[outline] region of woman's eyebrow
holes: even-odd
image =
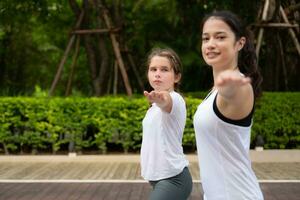
[[[217,32],[212,33],[215,35],[223,34],[226,34],[226,32],[224,31],[219,31]],[[202,34],[203,36],[208,35],[210,34],[206,32]]]

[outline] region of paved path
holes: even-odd
[[[0,156],[0,182],[19,180],[17,181],[37,181],[42,180],[46,181],[65,180],[86,180],[90,181],[121,180],[143,181],[140,175],[140,159],[139,155],[134,154],[132,155],[106,155],[84,156],[6,156]],[[286,180],[295,181],[300,180],[300,151],[296,150],[294,151],[267,151],[259,152],[251,151],[252,167],[254,170],[257,177],[261,182],[273,180]],[[199,182],[200,178],[197,155],[193,154],[191,155],[187,155],[187,157],[190,162],[190,171],[195,182]]]
[[[0,183],[0,199],[3,200],[147,200],[151,189],[150,185],[147,183]],[[260,186],[263,192],[265,200],[300,200],[300,183],[260,183]],[[200,183],[194,183],[192,192],[190,196],[189,200],[203,200],[202,196],[203,194]]]
[[[137,180],[141,181],[143,180],[140,174],[140,166],[138,163],[130,162],[96,162],[88,161],[86,162],[9,162],[1,162],[0,167],[0,182],[5,182],[18,180],[19,182],[30,181],[35,182],[33,181],[66,180],[85,180],[97,182],[108,180],[132,180],[132,182]],[[253,163],[252,165],[256,175],[260,181],[277,180],[300,180],[300,163]],[[194,181],[198,183],[200,178],[198,164],[194,162],[191,162],[189,167]]]
[[[11,200],[19,199],[23,200],[52,199],[63,200],[76,199],[81,200],[94,199],[119,200],[146,199],[151,189],[148,183],[145,182],[140,175],[139,155],[100,155],[98,156],[78,156],[74,157],[70,156],[0,156],[0,200]],[[251,151],[252,166],[258,178],[266,200],[300,200],[300,151],[269,151],[257,152]],[[194,182],[194,188],[190,199],[202,199],[202,191],[197,158],[196,155],[187,155],[190,162],[190,169]]]

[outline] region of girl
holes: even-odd
[[[192,191],[192,179],[188,167],[189,162],[185,157],[182,146],[182,140],[186,119],[186,108],[184,98],[173,90],[178,86],[181,76],[181,62],[177,54],[172,49],[154,49],[150,54],[147,61],[148,69],[148,79],[153,91],[149,92],[145,91],[144,94],[149,102],[152,104],[143,120],[143,136],[141,150],[141,174],[144,179],[149,181],[153,188],[149,198],[152,200],[169,200],[173,199],[180,200],[186,200]]]
[[[251,42],[248,34],[237,17],[230,12],[227,11],[213,12],[204,19],[202,27],[202,55],[206,63],[212,67],[214,84],[213,89],[203,102],[199,105],[194,117],[194,125],[196,136],[199,164],[205,200],[262,200],[263,196],[256,177],[251,167],[251,162],[249,156],[250,136],[255,99],[260,95],[260,88],[261,78],[257,68],[257,60],[253,44]]]

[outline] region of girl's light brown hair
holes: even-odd
[[[153,48],[149,54],[147,60],[147,70],[149,66],[152,58],[155,56],[157,56],[164,57],[168,59],[175,74],[176,75],[181,75],[182,73],[182,65],[181,61],[179,57],[175,51],[169,48]],[[180,81],[176,83],[175,82],[174,89],[176,90],[178,89],[180,82]]]

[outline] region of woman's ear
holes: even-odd
[[[240,51],[244,46],[246,42],[246,38],[245,37],[241,37],[238,42],[238,51]]]

